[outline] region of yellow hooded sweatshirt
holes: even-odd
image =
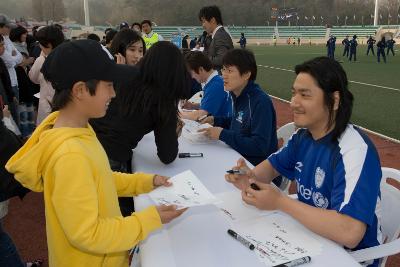
[[[106,154],[91,127],[83,128],[52,128],[58,116],[58,112],[54,112],[47,117],[34,132],[32,136],[26,143],[7,163],[6,167],[22,185],[36,192],[44,192],[46,223],[49,257],[49,265],[55,267],[70,266],[108,266],[113,267],[128,266],[128,250],[133,247],[140,241],[145,239],[150,232],[162,226],[158,211],[152,206],[125,218],[121,216],[117,196],[130,196],[151,191],[153,187],[153,175],[140,173],[132,174],[124,174],[111,171]]]

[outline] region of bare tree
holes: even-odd
[[[43,21],[44,20],[43,15],[43,9],[42,0],[32,0],[32,7],[33,17],[38,20],[41,21]]]
[[[39,19],[42,20],[52,20],[57,21],[61,20],[65,18],[65,9],[64,4],[62,0],[32,0],[34,12]]]

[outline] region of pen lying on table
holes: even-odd
[[[305,263],[309,263],[311,261],[311,257],[309,256],[307,256],[302,258],[293,260],[292,261],[277,265],[274,267],[294,267]]]
[[[227,233],[230,235],[241,243],[245,246],[251,250],[254,250],[255,246],[249,241],[243,237],[241,236],[233,230],[228,228]]]
[[[186,158],[199,157],[203,157],[203,153],[179,153],[178,156],[180,158]]]

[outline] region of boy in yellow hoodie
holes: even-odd
[[[108,105],[115,94],[113,82],[135,75],[136,68],[128,66],[115,64],[110,56],[97,42],[90,40],[79,40],[62,44],[49,55],[44,64],[42,70],[45,78],[50,81],[56,92],[53,101],[53,108],[58,111],[52,113],[40,124],[26,144],[9,160],[6,167],[22,185],[34,191],[44,192],[46,227],[49,255],[49,265],[58,267],[67,266],[108,266],[113,267],[128,266],[128,250],[147,237],[149,233],[159,228],[181,214],[183,210],[177,211],[175,206],[153,206],[127,217],[121,217],[117,196],[131,196],[151,191],[153,187],[170,185],[166,177],[142,173],[126,174],[111,171],[106,154],[87,121],[91,118],[98,118],[104,116]]]

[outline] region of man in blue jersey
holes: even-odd
[[[223,64],[222,72],[225,90],[229,91],[233,101],[232,115],[223,117],[210,116],[201,122],[209,122],[213,127],[201,130],[210,138],[214,140],[221,140],[230,146],[238,152],[254,165],[258,164],[277,150],[276,121],[276,114],[271,99],[255,82],[257,74],[257,64],[253,53],[245,49],[234,49],[227,52],[222,60]],[[280,185],[280,179],[276,179],[275,183]]]
[[[318,57],[295,67],[296,77],[292,90],[291,106],[294,116],[294,122],[299,129],[293,134],[287,145],[251,170],[245,164],[241,158],[234,168],[246,170],[246,175],[227,175],[225,179],[242,190],[242,197],[245,202],[264,210],[280,210],[290,215],[311,230],[350,249],[356,250],[378,245],[383,241],[379,224],[381,167],[379,157],[373,144],[367,136],[349,122],[352,113],[353,97],[348,88],[347,76],[340,64],[334,60],[324,57]],[[292,199],[269,184],[271,180],[280,174],[297,182],[297,190],[298,200]],[[378,260],[367,262],[367,266],[378,266]],[[261,190],[254,190],[248,185],[255,182]]]
[[[181,117],[186,119],[197,120],[205,115],[218,116],[230,116],[232,113],[232,105],[230,96],[228,92],[224,91],[224,85],[222,77],[213,68],[211,60],[203,53],[199,51],[193,51],[187,53],[185,56],[186,64],[192,76],[198,83],[202,84],[203,90],[203,96],[200,103],[198,104],[187,102],[183,106],[184,109],[192,109],[192,112],[181,112]]]

